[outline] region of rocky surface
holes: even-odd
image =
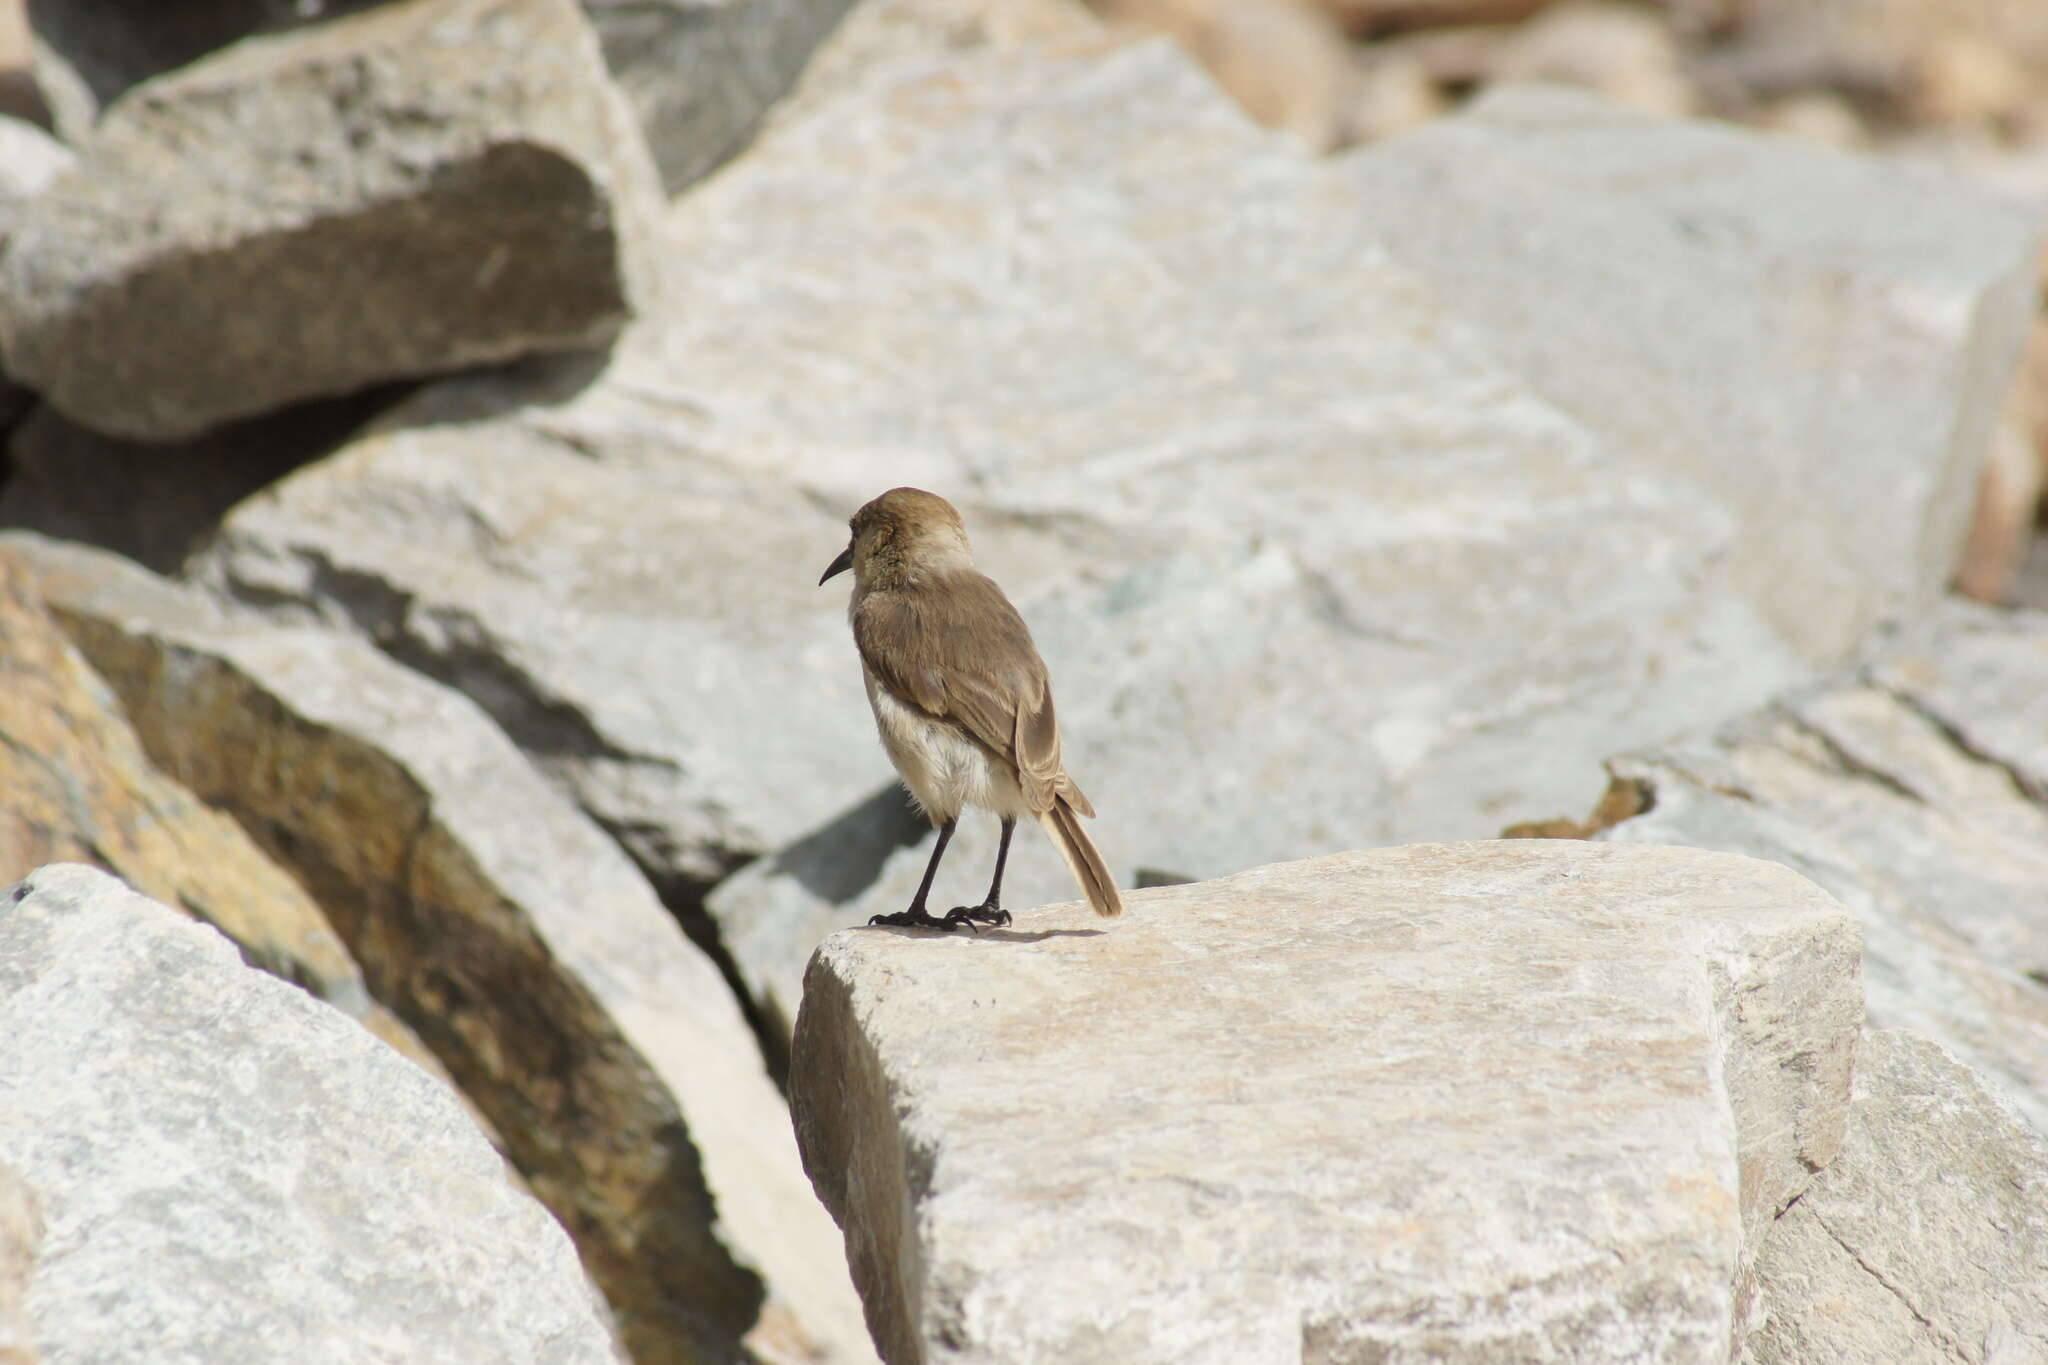
[[[345,946],[303,889],[232,821],[154,767],[107,686],[81,659],[30,589],[34,573],[13,552],[0,548],[0,777],[0,880],[10,884],[44,862],[90,861],[102,864],[145,893],[219,929],[235,941],[249,962],[301,986],[372,1025],[381,1016]]]
[[[76,163],[75,155],[36,125],[17,118],[0,115],[0,244],[7,236],[18,204],[35,196],[60,174]]]
[[[1131,896],[1126,917],[1105,933],[1079,904],[1040,910],[976,939],[857,929],[826,941],[810,969],[790,1088],[807,1170],[841,1225],[878,1342],[889,1361],[1091,1362],[1301,1360],[1725,1360],[1753,1246],[1840,1144],[1859,1020],[1855,919],[1813,885],[1772,864],[1691,850],[1499,841],[1346,854]]]
[[[783,1339],[832,1359],[859,1360],[869,1349],[829,1224],[805,1189],[782,1107],[753,1037],[716,968],[691,946],[620,851],[559,799],[468,700],[409,673],[353,639],[224,621],[202,602],[112,556],[16,536],[15,543],[39,565],[39,588],[125,702],[157,763],[240,820],[318,896],[362,964],[374,992],[413,1024],[504,1137],[509,1156],[575,1237],[638,1362],[725,1358],[746,1338],[764,1350]]]
[[[112,107],[80,148],[80,165],[24,209],[0,268],[0,341],[10,372],[80,424],[116,436],[169,441],[301,399],[349,392],[380,381],[605,343],[644,295],[653,263],[644,234],[658,192],[651,167],[574,0],[402,0],[324,24],[249,40],[139,87]]]
[[[37,1365],[38,1358],[24,1304],[43,1234],[39,1203],[31,1189],[12,1168],[0,1164],[0,1365]]]
[[[1903,1030],[1868,1033],[1861,1046],[1847,1136],[1838,1155],[1776,1223],[1758,1256],[1759,1314],[1740,1359],[1750,1365],[1932,1365],[1950,1362],[1995,1365],[2048,1358],[2048,1141],[1967,1067],[1937,1045]]]
[[[602,1312],[567,1237],[540,1206],[508,1184],[501,1161],[447,1089],[310,996],[241,965],[231,944],[90,868],[59,863],[0,895],[0,1159],[37,1191],[46,1230],[27,1291],[27,1312],[47,1365],[183,1360],[604,1362],[616,1359]]]
[[[139,442],[110,437],[75,424],[47,405],[36,407],[6,439],[7,478],[0,482],[0,526],[19,527],[112,549],[161,573],[176,572],[235,504],[311,460],[333,449],[398,397],[404,385],[386,385],[346,397],[305,403],[223,427],[184,442]]]
[[[610,71],[633,106],[669,194],[679,193],[733,156],[754,132],[773,103],[793,85],[810,55],[852,5],[853,0],[657,0],[652,3],[586,0],[586,8],[599,34]]]
[[[2048,1132],[2048,790],[2048,712],[2039,681],[2048,674],[2048,614],[1989,610],[1953,602],[1928,634],[1862,675],[1799,693],[1698,740],[1615,759],[1609,771],[1643,785],[1651,809],[1598,836],[1613,841],[1720,848],[1785,863],[1826,888],[1862,918],[1866,944],[1865,991],[1869,1025],[1878,1029],[1907,1028],[1943,1044],[1978,1070],[2044,1132]]]
[[[1939,231],[1917,216],[1927,197],[1860,163],[1726,130],[1639,120],[1539,93],[1504,97],[1427,135],[1452,152],[1427,180],[1403,142],[1320,163],[1248,123],[1168,45],[874,43],[850,73],[835,50],[863,37],[858,15],[818,58],[819,79],[741,160],[679,202],[665,227],[676,301],[627,334],[603,366],[554,364],[435,386],[348,447],[233,514],[200,569],[216,590],[282,616],[351,625],[402,661],[472,694],[684,906],[748,858],[774,853],[711,899],[743,974],[769,1014],[793,1008],[796,966],[823,926],[902,907],[923,860],[891,817],[819,873],[804,851],[858,832],[890,776],[872,737],[836,590],[812,586],[854,506],[893,483],[932,485],[963,506],[984,566],[1017,597],[1053,670],[1073,769],[1104,811],[1098,835],[1116,872],[1201,877],[1335,847],[1490,833],[1511,819],[1581,805],[1596,761],[1757,704],[1854,645],[1857,627],[1919,608],[1948,571],[1934,550],[1974,482],[1963,452],[2028,299],[2029,225],[1951,193]],[[1671,373],[1753,378],[1762,353],[1788,374],[1766,443],[1748,405],[1695,403],[1676,380],[1606,405],[1580,375],[1619,369],[1617,337],[1643,343]],[[1476,255],[1540,245],[1539,281],[1483,306],[1406,227],[1463,201]],[[1029,843],[1014,873],[1017,904],[1069,895],[1059,862]],[[1873,386],[1873,418],[1826,421],[1825,375]],[[1622,270],[1640,236],[1664,271],[1653,288]],[[1771,195],[1821,186],[1810,212],[1788,219]],[[1867,486],[1887,501],[1837,516]]]

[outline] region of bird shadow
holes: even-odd
[[[945,936],[951,938],[973,938],[978,940],[1023,943],[1034,943],[1057,937],[1099,937],[1105,932],[1097,929],[1051,929],[1031,931],[1005,928],[983,928],[977,933],[964,934],[956,931]],[[852,926],[861,930],[888,932],[898,936],[938,937],[937,930],[905,925],[868,925]]]

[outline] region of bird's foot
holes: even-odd
[[[944,921],[948,926],[965,925],[977,933],[980,925],[999,927],[1011,924],[1012,918],[1008,911],[993,903],[985,903],[974,907],[955,907],[944,916]]]
[[[921,906],[914,906],[901,912],[875,915],[868,922],[870,926],[883,926],[933,929],[945,932],[952,932],[959,924],[950,913],[946,918],[934,917]]]

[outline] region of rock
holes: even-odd
[[[2048,834],[2048,707],[2039,684],[2048,671],[2048,614],[1997,614],[1958,603],[1947,606],[1930,638],[1865,676],[1846,679],[1794,696],[1701,739],[1615,759],[1609,771],[1647,789],[1651,807],[1598,836],[1608,840],[1718,848],[1782,862],[1828,889],[1864,921],[1866,1016],[1873,1029],[1907,1028],[1939,1042],[1979,1070],[2041,1129],[2048,1133]]]
[[[1414,30],[1518,22],[1542,11],[1554,0],[1317,0],[1321,5],[1354,33],[1371,38]]]
[[[18,205],[40,193],[53,180],[76,163],[76,155],[40,128],[22,119],[0,114],[0,245],[4,243]]]
[[[616,1359],[599,1305],[567,1239],[542,1208],[507,1183],[500,1160],[448,1090],[321,1003],[241,964],[231,944],[91,868],[59,863],[0,893],[0,1035],[0,1156],[38,1192],[47,1229],[28,1297],[34,1333],[51,1363],[183,1360],[301,1362],[382,1359],[598,1362]]]
[[[23,1305],[43,1233],[39,1205],[33,1192],[13,1169],[0,1164],[0,1365],[37,1365],[38,1356]]]
[[[626,0],[584,0],[611,71],[635,111],[669,194],[677,194],[722,164],[746,144],[772,104],[791,88],[813,51],[852,6],[852,0]]]
[[[1247,112],[1264,125],[1289,130],[1312,149],[1326,151],[1352,140],[1349,122],[1360,76],[1345,34],[1332,17],[1311,0],[1098,0],[1097,8],[1109,19],[1171,36],[1192,54]]]
[[[110,110],[81,150],[81,163],[26,208],[0,267],[0,341],[10,372],[78,423],[114,436],[166,442],[307,398],[348,393],[378,382],[606,343],[651,286],[647,226],[658,192],[644,149],[603,69],[594,37],[572,0],[404,0],[324,24],[246,41],[135,89]]]
[[[202,602],[105,554],[18,538],[37,558],[44,594],[124,699],[157,762],[239,820],[321,898],[378,993],[414,1026],[503,1135],[514,1162],[572,1234],[619,1318],[622,1337],[640,1363],[732,1358],[752,1332],[794,1339],[819,1359],[860,1361],[870,1350],[831,1228],[804,1185],[781,1100],[718,969],[690,944],[619,850],[557,797],[474,705],[346,637],[222,621]]]
[[[1533,17],[1503,45],[1491,78],[1506,81],[1541,81],[1580,86],[1624,106],[1670,117],[1691,113],[1695,99],[1669,26],[1663,17],[1619,0],[1568,0]]]
[[[1735,584],[1811,662],[1839,660],[1877,623],[1931,606],[1952,572],[1975,485],[2034,313],[2035,215],[1891,165],[1703,123],[1645,122],[1571,91],[1505,88],[1478,100],[1468,113],[1351,159],[1361,187],[1376,200],[1401,204],[1380,229],[1500,354],[1568,412],[1590,415],[1639,465],[1689,480],[1737,517]],[[1952,205],[1957,217],[1939,224],[1920,210]]]
[[[105,436],[75,424],[50,407],[38,407],[13,432],[5,447],[10,473],[0,487],[0,524],[110,548],[159,572],[175,572],[236,503],[336,446],[404,393],[403,386],[389,385],[341,398],[314,401],[224,427],[179,444],[143,443]]]
[[[263,853],[237,825],[152,766],[110,691],[73,649],[31,591],[31,569],[13,551],[0,551],[0,751],[0,878],[10,884],[44,862],[90,861],[102,864],[145,893],[218,928],[237,943],[249,963],[293,982],[366,1022],[379,1014],[348,951],[305,891]]]
[[[982,565],[1018,600],[1055,678],[1070,768],[1103,813],[1095,831],[1115,872],[1204,877],[1335,847],[1492,833],[1508,821],[1582,807],[1598,760],[1711,723],[1838,663],[1871,626],[1917,613],[1946,579],[1992,411],[2006,315],[2027,309],[2032,223],[1954,193],[1932,202],[1865,163],[1726,129],[1641,119],[1562,92],[1493,96],[1476,115],[1328,160],[1253,125],[1172,45],[993,40],[959,47],[880,44],[851,72],[840,47],[872,34],[857,13],[748,155],[674,205],[665,232],[676,303],[638,323],[603,362],[444,381],[229,518],[195,571],[216,593],[283,618],[343,625],[473,697],[631,852],[675,906],[703,897],[765,1015],[793,1012],[800,964],[824,928],[901,908],[924,865],[898,821],[857,814],[892,782],[861,693],[838,586],[814,586],[860,503],[896,483],[933,487],[962,507]],[[1027,831],[1008,888],[1018,906],[1072,895],[1066,869]],[[979,896],[993,839],[978,821],[947,864]],[[1718,403],[1690,375],[1752,386],[1751,402]],[[1792,219],[1778,205],[1807,186],[1826,191]],[[816,841],[849,851],[806,873]],[[1463,254],[1419,240],[1426,219]],[[1490,298],[1456,278],[1495,272]],[[1844,375],[1870,388],[1845,406]]]
[[[1763,1244],[1757,1263],[1761,1319],[1746,1341],[1744,1365],[1848,1365],[1967,1361],[1996,1365],[2048,1358],[2048,1211],[2039,1194],[2048,1187],[2048,1144],[1967,1067],[1937,1045],[1904,1030],[1869,1033],[1862,1042],[1846,1139],[1839,1154],[1781,1217]]]
[[[1840,1143],[1857,1031],[1857,934],[1849,913],[1783,867],[1689,850],[1501,842],[1381,849],[1259,869],[1226,880],[1131,894],[1125,918],[1102,930],[1078,903],[1034,912],[978,938],[857,930],[829,938],[810,967],[790,1090],[807,1170],[841,1225],[877,1339],[888,1361],[1093,1362],[1305,1360],[1726,1360],[1750,1248]]]

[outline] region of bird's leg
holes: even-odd
[[[872,926],[922,927],[950,931],[958,926],[950,917],[943,919],[930,915],[926,909],[926,902],[940,861],[957,824],[956,817],[940,825],[938,837],[918,890],[910,906],[902,912],[874,915],[868,923]]]
[[[955,907],[943,919],[948,925],[965,924],[972,928],[980,925],[1003,926],[1012,923],[1010,914],[1000,906],[1000,890],[1007,855],[1015,825],[1015,817],[1004,817],[1001,822],[1001,831],[998,854],[992,881],[984,902],[976,907]]]

